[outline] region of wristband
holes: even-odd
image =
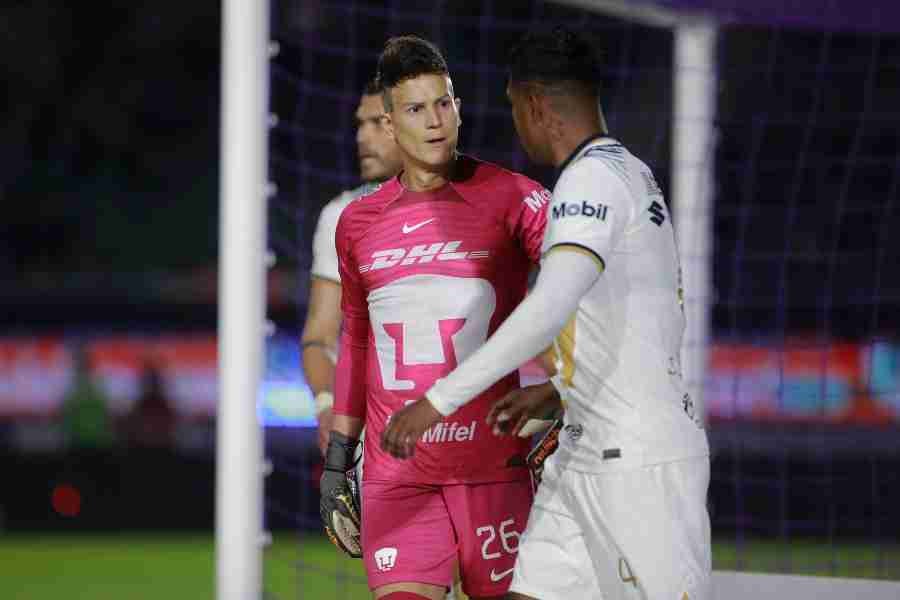
[[[355,450],[360,442],[336,431],[330,431],[329,442],[326,452],[324,469],[327,471],[345,472],[353,468]]]

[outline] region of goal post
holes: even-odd
[[[268,147],[267,135],[268,89],[269,6],[267,1],[223,0],[221,93],[219,283],[218,357],[220,394],[217,418],[215,535],[217,600],[259,600],[262,589],[262,438],[256,407],[262,371],[266,290],[265,277]]]
[[[688,19],[675,26],[673,75],[674,105],[673,110],[671,166],[672,206],[682,268],[686,328],[682,348],[682,367],[687,391],[693,400],[696,414],[705,420],[706,413],[703,392],[706,380],[712,302],[713,192],[715,165],[715,93],[717,82],[715,57],[717,36],[717,27],[711,20]]]
[[[671,131],[671,192],[668,198],[673,213],[682,269],[686,329],[682,344],[682,371],[686,389],[692,399],[696,415],[704,419],[706,415],[703,393],[706,378],[712,305],[712,242],[713,188],[715,169],[715,103],[717,82],[716,63],[717,24],[714,19],[695,13],[676,11],[650,2],[622,0],[554,0],[560,4],[569,5],[646,26],[670,29],[674,35],[672,72],[673,105]]]

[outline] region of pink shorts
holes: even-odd
[[[363,555],[369,586],[372,590],[390,583],[415,582],[449,587],[453,583],[455,567],[458,561],[464,592],[470,596],[499,596],[505,594],[511,581],[520,535],[525,528],[533,497],[531,482],[527,479],[519,481],[473,484],[433,485],[365,481],[362,497],[362,539]]]

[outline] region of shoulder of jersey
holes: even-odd
[[[379,184],[366,184],[368,191],[357,197],[355,201],[350,202],[341,214],[341,222],[344,229],[357,227],[371,221],[378,215],[385,204],[403,191],[396,177]]]
[[[360,206],[367,206],[380,205],[394,198],[402,192],[402,187],[399,183],[398,179],[395,177],[384,182],[376,183],[368,183],[360,188],[361,192],[351,206],[358,210]]]
[[[461,193],[471,192],[476,193],[489,189],[493,191],[507,192],[509,193],[499,197],[493,194],[485,198],[489,200],[508,200],[520,201],[523,194],[530,188],[543,188],[543,186],[524,175],[510,170],[496,164],[478,159],[467,155],[462,155],[463,160],[470,162],[467,168],[471,170],[467,177],[463,181],[454,182],[454,187]]]
[[[378,192],[383,186],[385,182],[366,182],[350,192],[353,194],[354,199],[360,199]]]
[[[628,152],[626,148],[618,142],[612,143],[596,144],[588,147],[566,170],[573,169],[577,171],[599,162],[606,166],[613,172],[627,182],[628,178],[628,171],[627,160]]]
[[[335,221],[343,211],[354,201],[364,196],[372,191],[375,184],[365,183],[355,188],[342,191],[339,195],[331,199],[322,209],[322,218],[328,218],[329,214]]]

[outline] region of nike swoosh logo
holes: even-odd
[[[490,578],[492,582],[496,582],[507,576],[512,574],[515,568],[510,568],[510,569],[497,573],[492,569],[490,573]]]
[[[434,218],[431,218],[411,226],[404,223],[402,227],[402,233],[406,234],[410,233],[435,220]]]

